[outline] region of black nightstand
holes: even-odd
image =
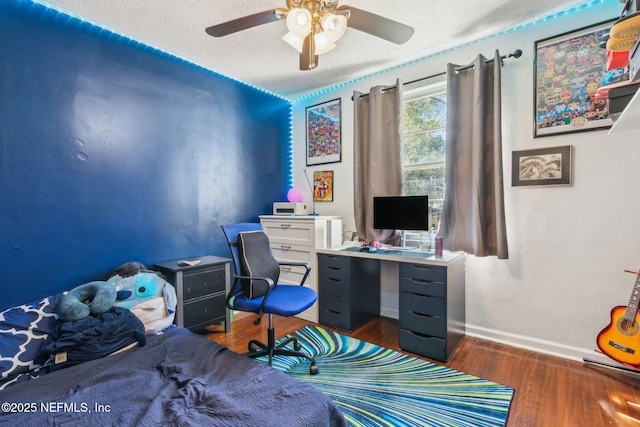
[[[172,285],[176,288],[177,302],[175,321],[176,325],[194,331],[199,330],[207,326],[224,321],[224,332],[230,332],[230,313],[225,304],[226,294],[230,287],[230,265],[231,259],[210,255],[194,258],[188,260],[202,260],[199,264],[192,266],[178,264],[179,260],[169,261],[154,264],[153,269],[162,273]]]

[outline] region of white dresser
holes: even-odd
[[[318,291],[316,248],[328,249],[341,246],[342,240],[342,221],[340,216],[303,216],[281,215],[262,215],[259,220],[269,238],[274,256],[280,261],[299,261],[308,262],[311,266],[311,272],[305,283],[306,286]],[[282,267],[280,282],[291,284],[299,284],[304,272],[292,267]],[[318,324],[318,302],[297,316],[301,318]]]

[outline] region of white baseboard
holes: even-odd
[[[622,366],[602,353],[596,352],[595,337],[594,339],[594,348],[585,348],[561,344],[556,342],[498,330],[467,324],[466,325],[466,335],[480,339],[495,342],[513,347],[532,351],[569,360],[583,362],[585,358],[605,364]],[[380,316],[398,320],[399,318],[399,310],[394,308],[382,306],[380,310]]]
[[[595,351],[596,346],[594,341],[594,348],[585,348],[566,345],[551,341],[493,329],[467,324],[466,325],[466,335],[480,339],[495,342],[517,348],[528,350],[561,358],[582,362],[585,358],[606,364],[622,366],[605,355]],[[395,319],[399,319],[399,310],[387,307],[381,307],[380,315],[384,317]]]
[[[537,352],[561,358],[582,362],[584,358],[590,359],[599,362],[616,365],[616,362],[604,355],[594,350],[596,347],[594,337],[594,348],[585,348],[566,345],[552,341],[482,327],[471,325],[466,323],[466,335],[477,338],[531,351]]]
[[[386,307],[382,306],[380,310],[380,316],[394,319],[398,320],[399,318],[399,310],[397,309],[393,309]]]

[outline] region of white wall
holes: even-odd
[[[447,62],[467,65],[479,53],[491,58],[496,48],[503,54],[522,48],[523,56],[519,59],[506,59],[503,69],[503,160],[505,175],[505,194],[510,260],[466,256],[466,298],[467,334],[571,358],[587,357],[605,361],[609,359],[594,352],[596,335],[610,322],[609,310],[616,305],[627,305],[635,277],[622,271],[640,267],[640,233],[636,217],[640,215],[640,195],[637,191],[640,180],[640,131],[615,137],[602,130],[533,139],[533,82],[534,42],[618,16],[621,5],[617,2],[607,2],[478,42],[309,98],[300,97],[294,104],[293,128],[294,148],[294,184],[305,193],[305,200],[312,198],[303,174],[305,164],[305,107],[340,97],[342,101],[342,127],[343,150],[341,163],[308,167],[309,177],[316,170],[334,170],[334,202],[316,203],[316,211],[322,215],[339,215],[343,217],[345,231],[354,230],[353,205],[353,90],[368,92],[371,85],[393,85],[397,77],[408,81],[443,71]],[[511,150],[565,145],[574,146],[573,185],[566,187],[510,187]]]

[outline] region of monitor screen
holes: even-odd
[[[428,203],[428,196],[390,196],[386,197],[374,197],[373,202],[374,229],[380,229],[413,230],[429,230]]]

